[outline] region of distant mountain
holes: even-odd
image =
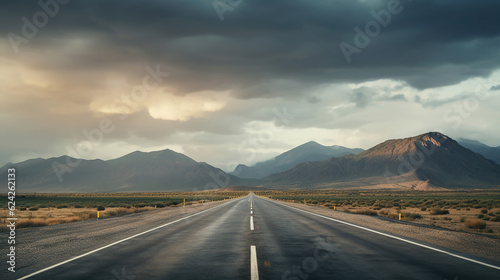
[[[491,147],[480,142],[475,140],[471,140],[462,138],[458,138],[457,142],[464,147],[469,149],[474,152],[478,153],[482,155],[486,158],[494,161],[498,164],[500,164],[500,146],[498,147]]]
[[[431,132],[414,137],[387,141],[357,155],[350,155],[318,162],[308,162],[300,164],[284,172],[266,177],[263,187],[286,188],[336,188],[370,186],[397,188],[427,189],[439,187],[448,188],[492,187],[500,186],[500,166],[478,154],[460,145],[455,141],[441,133]]]
[[[68,156],[46,159],[32,159],[14,165],[17,169],[17,190],[22,193],[31,192],[111,192],[142,191],[189,191],[220,188],[243,184],[240,179],[208,164],[196,161],[182,154],[167,150],[146,153],[137,151],[117,159],[107,161],[99,160],[79,160]],[[7,170],[12,164],[0,168],[0,173],[5,179]]]
[[[355,148],[357,149],[352,149],[336,145],[332,146],[324,146],[313,141],[310,141],[281,154],[273,159],[258,163],[250,167],[242,164],[238,165],[231,174],[242,178],[261,178],[274,173],[282,172],[300,163],[311,161],[320,161],[349,154],[357,154],[363,151],[363,149]]]

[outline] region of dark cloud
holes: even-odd
[[[497,86],[493,86],[489,89],[492,91],[496,90],[500,90],[500,85],[495,85]]]
[[[372,101],[373,96],[376,94],[372,89],[363,87],[356,90],[351,94],[350,99],[351,102],[355,103],[356,107],[363,108],[370,104]]]
[[[303,85],[340,81],[361,81],[369,79],[391,78],[404,80],[414,87],[425,88],[453,84],[474,76],[486,76],[499,65],[498,46],[500,42],[497,14],[500,5],[498,1],[483,1],[479,4],[472,1],[401,1],[402,12],[391,15],[391,20],[361,53],[352,56],[352,63],[348,64],[339,48],[341,42],[354,43],[354,27],[365,28],[366,24],[374,19],[370,12],[386,10],[388,1],[356,1],[346,0],[333,2],[292,0],[268,1],[260,0],[244,1],[232,11],[225,12],[225,21],[220,21],[211,1],[137,1],[112,0],[108,1],[73,1],[61,7],[59,12],[28,44],[19,46],[21,51],[37,51],[44,55],[68,43],[66,38],[88,38],[92,40],[90,47],[70,57],[61,56],[49,62],[43,63],[43,67],[66,69],[74,67],[107,70],[115,69],[125,62],[160,63],[171,69],[176,78],[172,83],[180,94],[207,88],[215,90],[234,89],[243,98],[281,94],[265,86],[278,80],[293,80]],[[1,5],[0,29],[4,35],[11,31],[21,35],[22,16],[29,18],[40,8],[35,2],[3,1]],[[299,90],[287,94],[302,94]]]

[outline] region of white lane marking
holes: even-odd
[[[250,214],[253,214],[253,211],[251,209]]]
[[[258,280],[259,278],[258,270],[257,257],[256,250],[256,246],[252,245],[250,247],[251,253],[250,251],[251,267],[251,280]]]
[[[411,244],[425,248],[445,254],[458,258],[471,262],[492,268],[500,270],[500,267],[469,258],[462,256],[443,250],[426,245],[399,237],[388,234],[371,229],[361,226],[333,218],[332,218],[311,212],[283,204],[279,204],[299,211],[301,211],[313,215],[347,225],[365,230],[371,232],[391,238],[405,242]],[[276,204],[277,202],[272,201]]]
[[[165,224],[159,226],[151,229],[120,240],[99,248],[72,258],[35,272],[17,279],[19,280],[26,279],[41,273],[62,265],[78,259],[84,257],[112,246],[131,239],[142,235],[150,232],[164,227],[178,222],[184,220],[201,214],[208,211],[213,210],[234,201],[229,201],[222,204],[202,211],[185,217]]]
[[[250,230],[252,230],[253,232],[254,229],[253,216],[250,216]]]

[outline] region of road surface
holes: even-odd
[[[207,210],[186,216],[182,221],[167,221],[164,225],[150,229],[145,228],[141,233],[110,241],[107,246],[89,250],[84,254],[78,252],[63,262],[46,264],[44,269],[32,270],[28,267],[17,271],[14,277],[24,279],[114,279],[118,280],[161,279],[369,279],[500,279],[500,269],[499,264],[465,256],[459,253],[448,251],[440,252],[438,247],[428,248],[402,240],[348,224],[336,221],[250,194],[245,197],[236,199]],[[69,243],[66,250],[72,250]]]

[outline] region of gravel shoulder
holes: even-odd
[[[18,277],[47,267],[123,239],[156,227],[222,204],[229,201],[205,202],[207,203],[164,208],[140,213],[108,218],[97,221],[95,219],[40,227],[26,228],[16,230],[16,273],[7,274],[7,262],[1,261],[0,278],[16,276]],[[0,239],[7,243],[8,232],[1,232]],[[178,223],[190,224],[189,218]],[[134,242],[131,240],[125,242]]]
[[[454,231],[445,229],[433,228],[410,223],[393,220],[384,219],[376,217],[349,213],[327,209],[323,207],[306,205],[297,203],[278,201],[276,202],[337,219],[387,233],[409,238],[410,239],[450,249],[454,251],[461,252],[474,256],[495,261],[500,263],[500,239],[481,235]],[[265,200],[270,198],[263,197]]]

